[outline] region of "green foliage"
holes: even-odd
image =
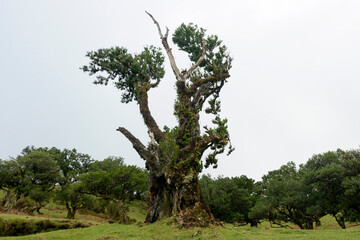
[[[21,181],[20,167],[18,163],[15,159],[13,159],[6,161],[0,160],[0,189],[5,190],[9,190],[14,188],[19,185],[20,185]]]
[[[151,80],[159,81],[165,74],[163,63],[164,61],[164,57],[159,48],[152,46],[143,48],[145,49],[139,54],[133,54],[128,53],[126,48],[119,47],[115,47],[107,49],[100,49],[97,51],[89,51],[86,56],[91,60],[88,66],[83,66],[81,69],[91,75],[97,74],[101,72],[105,72],[105,76],[101,75],[97,75],[97,80],[93,83],[107,85],[109,81],[114,81],[115,87],[123,91],[122,94],[122,102],[127,103],[133,100],[138,100],[138,84],[152,84]]]
[[[23,177],[22,182],[23,185],[30,188],[35,185],[39,187],[44,190],[47,190],[52,187],[57,183],[58,183],[60,179],[59,168],[55,160],[52,155],[46,152],[40,151],[33,151],[25,155],[18,157],[17,160],[20,166],[20,170]]]
[[[160,161],[164,162],[169,161],[169,165],[170,167],[174,167],[174,166],[177,162],[179,154],[179,146],[176,141],[176,139],[178,135],[178,128],[176,127],[170,130],[169,128],[165,126],[164,128],[164,132],[166,135],[166,139],[164,142],[160,142],[159,145],[159,149],[161,154],[160,159]]]
[[[90,167],[91,171],[108,171],[114,168],[124,165],[124,159],[121,157],[109,156],[109,157],[105,159],[102,161],[96,161],[92,163]]]
[[[204,75],[202,76],[207,76],[221,72],[221,73],[226,72],[231,68],[231,63],[232,59],[226,51],[227,50],[226,46],[222,44],[222,41],[215,35],[205,36],[206,30],[197,26],[197,25],[191,23],[187,25],[182,23],[175,31],[173,35],[172,40],[180,49],[188,54],[189,58],[193,63],[197,62],[201,55],[202,51],[202,41],[205,41],[206,56],[204,60],[200,65]]]
[[[23,152],[24,156],[19,156],[15,159],[7,161],[0,162],[0,184],[1,188],[7,191],[7,196],[5,197],[4,206],[6,210],[10,210],[14,208],[31,213],[31,212],[36,210],[39,211],[46,203],[50,197],[49,193],[61,179],[59,169],[53,156],[47,152],[26,148]],[[15,193],[15,199],[11,198],[12,192]],[[32,199],[36,203],[30,203]],[[29,197],[30,199],[24,199],[24,197]]]
[[[90,172],[86,174],[81,175],[80,178],[82,187],[87,193],[102,197],[113,199],[116,199],[123,202],[127,200],[133,199],[137,193],[143,193],[147,187],[146,180],[147,182],[146,173],[142,169],[135,166],[131,166],[121,165],[122,166],[115,167],[106,172],[102,171]]]
[[[147,182],[147,172],[134,166],[126,166],[122,157],[109,157],[102,161],[93,161],[90,156],[86,154],[78,153],[76,149],[68,150],[69,149],[60,150],[56,148],[37,148],[28,146],[22,151],[22,155],[14,159],[7,161],[0,161],[0,189],[5,190],[5,196],[1,203],[5,210],[15,209],[31,213],[36,210],[40,214],[40,209],[46,205],[52,196],[56,202],[65,206],[68,211],[68,218],[73,219],[77,210],[89,206],[93,203],[93,208],[100,212],[105,212],[106,207],[109,203],[102,206],[96,204],[94,199],[87,192],[97,196],[113,198],[122,201],[127,201],[144,198],[148,187]],[[82,173],[84,182],[79,183],[79,178]],[[51,191],[55,188],[54,195]],[[104,186],[108,186],[104,192]]]
[[[38,152],[44,152],[51,155],[56,162],[60,169],[61,178],[58,183],[61,185],[63,185],[77,181],[77,176],[82,173],[90,172],[90,166],[93,161],[89,155],[87,154],[80,153],[75,149],[70,150],[68,149],[61,150],[54,147],[50,148],[44,147],[46,148],[39,147],[41,148],[36,148],[33,146],[27,146],[22,152],[23,156],[35,151]]]
[[[249,217],[249,211],[254,206],[257,199],[258,184],[255,184],[254,180],[250,179],[243,175],[243,176],[231,178],[225,177],[218,177],[217,179],[213,179],[208,175],[203,175],[200,180],[200,184],[203,195],[210,207],[211,211],[216,218],[229,223],[248,224],[255,226],[258,222]]]
[[[105,199],[113,201],[106,206],[107,213],[113,220],[127,224],[132,220],[128,217],[126,212],[127,208],[125,203],[144,193],[147,187],[147,178],[145,171],[135,166],[120,165],[106,171],[98,170],[100,171],[86,173],[80,176],[81,181],[80,185],[82,189],[80,192],[86,193]]]
[[[297,170],[295,164],[291,162],[283,166],[278,170],[272,171],[263,177],[262,186],[263,191],[261,197],[249,214],[253,218],[266,219],[273,223],[278,224],[283,226],[286,222],[292,222],[302,228],[312,228],[313,222],[317,222],[321,217],[327,214],[331,214],[336,220],[341,228],[345,228],[345,221],[350,221],[354,222],[360,220],[360,203],[359,198],[360,190],[359,186],[360,172],[360,149],[345,151],[339,149],[337,150],[315,155]]]
[[[218,160],[216,155],[221,154],[224,152],[227,145],[230,140],[227,123],[229,121],[226,119],[221,119],[219,115],[216,115],[215,119],[212,121],[213,123],[216,127],[210,129],[206,128],[206,134],[210,136],[217,136],[218,139],[211,142],[210,146],[211,152],[207,156],[205,160],[205,168],[208,168],[212,164],[214,168],[218,168],[217,167]],[[229,154],[234,150],[230,144],[228,155]]]
[[[252,210],[250,216],[253,218],[265,218],[274,224],[282,226],[288,222],[291,222],[299,226],[301,229],[306,228],[312,228],[312,225],[316,220],[325,215],[325,214],[319,206],[317,195],[314,195],[311,188],[304,184],[302,173],[298,171],[294,162],[290,162],[286,165],[282,165],[280,169],[269,172],[267,175],[263,176],[261,197]]]

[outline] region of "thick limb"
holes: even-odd
[[[147,92],[148,90],[145,86],[141,86],[139,87],[140,95],[138,100],[140,111],[140,112],[144,120],[144,122],[150,132],[152,132],[157,143],[164,141],[165,137],[164,133],[161,131],[151,113],[149,109],[148,100],[148,96]]]
[[[130,132],[125,128],[124,127],[120,127],[116,130],[122,133],[133,145],[133,147],[137,152],[140,156],[142,158],[145,160],[147,160],[151,158],[151,154],[150,153],[142,143]]]

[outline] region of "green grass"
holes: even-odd
[[[92,222],[98,224],[87,228],[62,230],[19,237],[4,237],[0,239],[62,239],[71,240],[94,239],[98,240],[115,239],[156,239],[160,240],[165,239],[252,239],[259,239],[315,239],[322,240],[343,239],[354,240],[360,238],[360,226],[352,226],[348,224],[348,228],[344,230],[340,229],[332,216],[327,216],[321,219],[322,225],[314,230],[302,230],[296,229],[296,226],[291,226],[295,229],[274,228],[271,228],[269,223],[263,223],[259,228],[252,228],[248,226],[242,227],[238,227],[228,224],[223,227],[212,227],[204,229],[199,228],[187,229],[178,229],[176,226],[168,225],[169,220],[164,219],[152,224],[143,224],[146,213],[146,204],[139,201],[133,201],[129,208],[129,217],[136,219],[136,223],[130,225],[108,224],[107,220],[83,214],[76,215],[77,221]],[[3,219],[18,218],[25,218],[29,219],[43,217],[54,219],[64,218],[67,212],[62,207],[52,204],[43,209],[44,216],[32,216],[8,214],[0,214]]]
[[[102,239],[218,239],[219,237],[222,239],[322,239],[326,240],[333,239],[359,239],[360,233],[360,229],[356,227],[349,228],[345,230],[337,229],[306,230],[286,229],[257,228],[243,227],[234,228],[229,226],[224,227],[212,227],[205,229],[193,228],[195,229],[178,229],[172,226],[167,225],[164,220],[157,223],[148,225],[138,224],[129,225],[109,224],[100,225],[82,229],[62,230],[21,237],[16,237],[15,239]],[[193,237],[194,233],[200,231],[200,233]],[[14,239],[5,237],[4,239]]]

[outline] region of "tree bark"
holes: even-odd
[[[160,177],[150,176],[150,198],[149,209],[145,221],[147,223],[154,223],[158,218],[167,217],[175,217],[175,222],[179,223],[179,227],[206,227],[210,224],[218,225],[219,223],[213,216],[210,211],[208,205],[202,196],[198,181],[198,177],[197,173],[189,172],[187,175],[183,174],[181,180],[172,183],[170,178],[166,178],[163,174]]]
[[[66,202],[67,216],[68,219],[75,219],[75,216],[77,208],[72,207],[69,203],[70,202]]]
[[[335,218],[337,222],[342,229],[346,229],[345,220],[346,219],[342,216],[340,216],[334,215]]]
[[[313,230],[313,222],[311,221],[307,222],[306,221],[305,228],[305,229],[312,230]]]

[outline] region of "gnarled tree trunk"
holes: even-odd
[[[150,177],[150,206],[145,221],[150,223],[155,222],[158,218],[175,216],[178,224],[182,227],[192,227],[196,226],[205,227],[211,224],[219,224],[219,222],[215,220],[205,200],[203,199],[198,181],[198,177],[197,173],[190,172],[178,176],[179,178],[176,182],[172,182],[171,178],[167,178],[164,174],[159,177]]]
[[[96,52],[89,52],[87,56],[92,60],[89,66],[84,66],[82,70],[92,75],[104,71],[108,76],[97,76],[96,84],[106,84],[110,81],[115,81],[115,86],[124,92],[122,101],[127,103],[133,100],[137,101],[141,115],[148,130],[150,141],[147,147],[130,132],[122,126],[117,129],[132,143],[133,147],[144,161],[149,172],[150,192],[150,206],[145,222],[154,223],[158,218],[173,216],[179,225],[184,227],[199,226],[206,226],[217,223],[210,211],[207,203],[203,200],[198,179],[203,163],[205,167],[212,165],[217,166],[216,155],[224,152],[225,148],[230,142],[226,119],[221,119],[219,115],[220,109],[219,93],[227,80],[231,66],[231,58],[221,40],[214,35],[207,36],[205,40],[205,30],[194,25],[181,25],[175,32],[172,39],[179,49],[188,53],[190,59],[193,63],[190,68],[180,71],[176,64],[172,51],[168,43],[168,28],[164,36],[157,21],[148,13],[156,26],[163,46],[170,62],[171,67],[176,79],[175,84],[177,95],[175,103],[174,112],[179,124],[172,129],[165,127],[163,132],[158,126],[149,109],[148,102],[148,91],[158,86],[164,74],[163,62],[164,58],[160,50],[154,47],[148,47],[140,54],[131,55],[123,48],[100,49]],[[207,101],[209,107],[204,111],[215,116],[213,123],[216,127],[210,128],[204,126],[204,134],[200,130],[199,117]],[[204,153],[208,149],[212,150],[205,160],[201,159]],[[229,153],[233,150],[230,144]]]

